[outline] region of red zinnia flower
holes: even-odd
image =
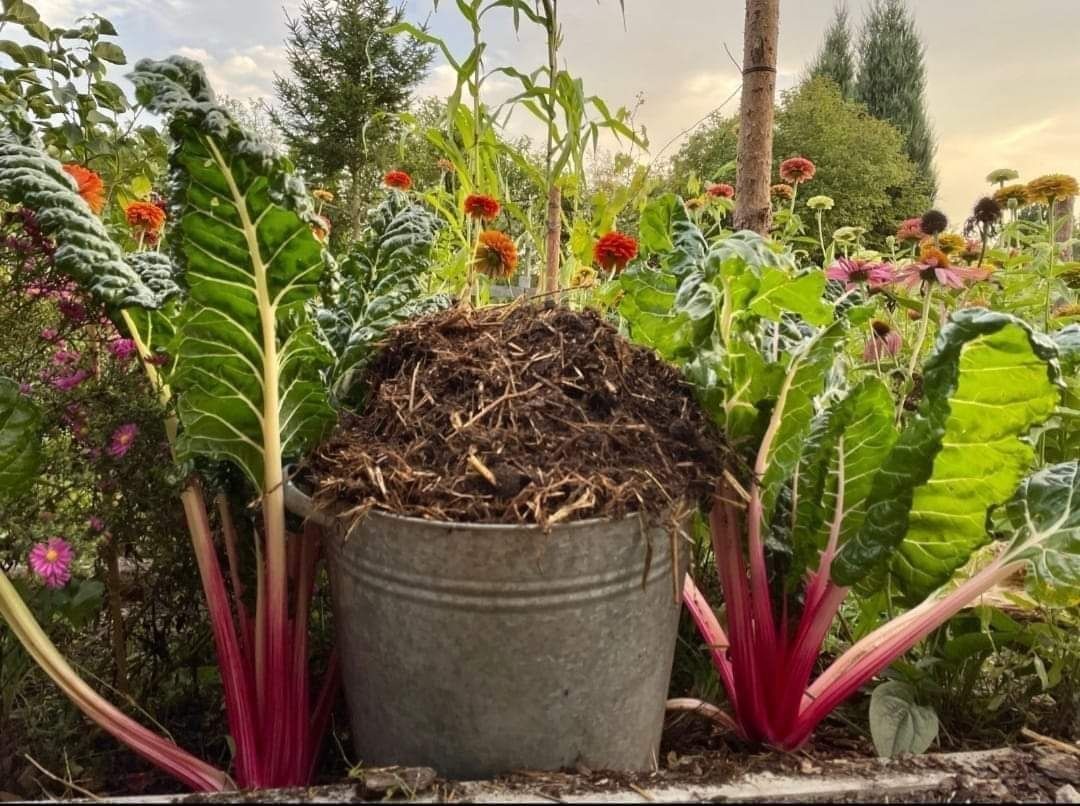
[[[622,271],[630,260],[634,259],[638,253],[638,244],[635,238],[616,231],[605,233],[597,242],[594,249],[594,260],[606,270]]]
[[[100,214],[105,204],[104,191],[104,185],[101,178],[96,172],[76,164],[64,164],[62,169],[73,178],[77,185],[78,193],[88,205],[94,214]]]
[[[518,254],[513,240],[503,232],[495,230],[485,230],[479,235],[476,253],[475,266],[478,271],[492,278],[506,279],[512,275],[518,263]]]
[[[495,218],[498,214],[500,210],[500,203],[494,198],[489,196],[477,194],[471,194],[465,198],[463,207],[466,214],[473,218],[483,221],[489,221]]]
[[[785,182],[793,184],[803,183],[812,179],[816,172],[816,167],[813,162],[804,157],[793,157],[781,163],[779,171],[781,177]]]
[[[134,230],[140,230],[147,235],[156,237],[164,225],[166,217],[165,213],[160,206],[151,202],[136,201],[129,204],[124,209],[127,222]]]
[[[410,175],[403,171],[395,170],[386,173],[383,180],[385,185],[388,187],[404,191],[410,190],[412,183]]]
[[[734,187],[726,183],[720,183],[716,184],[712,184],[707,188],[706,193],[711,196],[716,197],[729,198],[729,199],[734,197],[735,191]]]

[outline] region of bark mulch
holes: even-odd
[[[366,373],[367,399],[361,413],[346,416],[309,464],[318,488],[316,499],[323,508],[356,518],[372,508],[402,515],[457,522],[553,525],[560,522],[641,513],[651,526],[680,517],[708,497],[729,458],[724,442],[678,371],[646,349],[631,344],[595,312],[520,304],[476,310],[463,305],[394,328]]]

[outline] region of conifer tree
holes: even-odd
[[[834,19],[826,31],[822,46],[809,71],[809,78],[823,77],[832,81],[839,87],[844,98],[851,99],[855,88],[856,72],[852,37],[849,24],[849,14],[845,3],[841,2],[835,8]]]
[[[409,37],[397,37],[381,31],[404,20],[404,5],[395,6],[388,0],[303,0],[296,17],[287,17],[286,50],[292,76],[274,76],[279,107],[273,111],[273,122],[281,129],[288,148],[299,166],[312,178],[336,187],[347,197],[342,200],[347,216],[335,225],[356,228],[362,217],[367,190],[378,182],[373,151],[393,133],[392,120],[384,114],[402,111],[408,106],[413,89],[425,76],[433,54],[431,48]]]
[[[859,73],[855,86],[855,98],[866,106],[871,115],[890,122],[898,128],[904,137],[908,155],[932,190],[937,186],[933,162],[936,148],[925,105],[926,71],[924,60],[924,49],[912,16],[904,0],[875,0],[869,10],[860,39]]]

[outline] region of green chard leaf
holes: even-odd
[[[216,102],[199,64],[174,56],[166,61],[139,61],[132,76],[140,100],[152,112],[170,117],[169,131],[175,145],[169,158],[179,216],[176,224],[183,279],[190,293],[178,322],[171,384],[179,391],[178,413],[183,427],[177,444],[181,454],[235,460],[261,491],[281,470],[265,466],[267,456],[295,457],[323,435],[335,417],[327,399],[322,375],[332,362],[330,352],[318,338],[308,307],[318,292],[324,265],[321,246],[312,233],[314,214],[302,184],[289,161],[249,135]]]
[[[824,392],[829,372],[833,366],[845,332],[845,322],[837,320],[806,343],[792,356],[788,371],[779,391],[767,433],[772,433],[771,441],[761,447],[764,451],[764,469],[761,484],[763,510],[766,524],[770,521],[781,488],[790,480],[798,462],[815,417],[815,399]]]
[[[895,444],[898,435],[894,423],[894,400],[887,386],[877,377],[862,382],[843,398],[816,417],[799,460],[796,485],[796,519],[793,531],[793,539],[798,563],[795,572],[799,577],[803,569],[816,567],[819,554],[826,544],[835,520],[838,495],[842,495],[842,508],[837,545],[842,546],[859,531],[865,518],[867,501],[878,469]]]
[[[18,382],[0,376],[0,500],[17,495],[26,490],[37,475],[41,459],[41,414],[35,403],[28,397],[22,394]]]
[[[1005,561],[1024,560],[1029,562],[1034,572],[1027,577],[1028,589],[1038,601],[1055,606],[1072,606],[1080,603],[1080,462],[1072,461],[1042,469],[1025,480],[1005,508],[1006,516],[1016,531],[1003,557]]]
[[[1018,318],[981,309],[965,309],[955,313],[941,332],[923,371],[924,398],[914,419],[905,429],[874,480],[863,529],[844,546],[833,568],[833,578],[840,585],[852,585],[887,563],[904,594],[921,599],[949,579],[987,539],[987,510],[1006,501],[1033,463],[1034,451],[1025,434],[1052,414],[1060,399],[1054,345]]]

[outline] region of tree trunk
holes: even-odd
[[[546,245],[546,259],[545,280],[543,284],[544,291],[550,294],[559,290],[561,243],[561,219],[562,215],[561,196],[561,189],[553,183],[549,190],[547,214]]]
[[[763,235],[768,232],[771,216],[770,181],[771,177],[778,33],[779,27],[779,0],[747,0],[744,34],[743,73],[737,167],[736,209],[734,219],[736,229],[748,229]]]

